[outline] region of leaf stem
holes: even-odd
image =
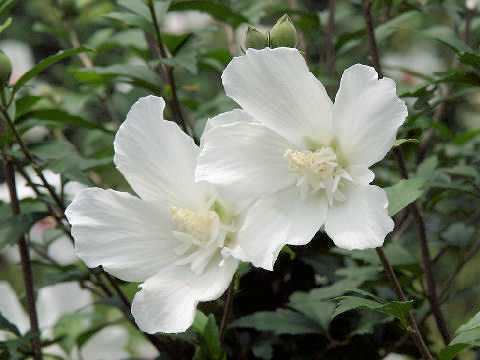
[[[407,301],[405,295],[390,263],[385,253],[382,248],[376,248],[377,253],[388,276],[393,286],[394,291],[398,299],[403,302]],[[423,339],[419,329],[415,320],[411,312],[409,312],[407,318],[409,326],[411,329],[411,334],[418,348],[422,355],[425,360],[433,360],[432,356],[429,351]]]
[[[436,287],[433,269],[433,265],[430,257],[426,235],[424,219],[421,214],[420,209],[417,203],[409,204],[408,209],[414,218],[421,248],[422,258],[422,267],[426,277],[428,293],[427,298],[431,307],[439,330],[446,345],[450,342],[451,338],[443,315],[441,310],[436,291]],[[362,6],[364,18],[366,26],[366,32],[370,49],[371,61],[378,74],[379,79],[383,77],[383,73],[381,67],[378,48],[376,42],[371,12],[371,0],[362,0]],[[397,147],[394,151],[395,158],[402,178],[408,179],[408,173],[401,149]]]
[[[233,301],[235,289],[235,277],[234,277],[231,282],[228,288],[226,296],[223,314],[220,327],[219,334],[219,338],[221,343],[223,343],[223,341],[226,331],[226,329]]]

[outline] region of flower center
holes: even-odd
[[[190,237],[193,242],[200,246],[204,246],[210,239],[212,231],[214,227],[214,221],[219,219],[215,212],[209,211],[206,216],[201,215],[188,209],[182,208],[179,209],[173,206],[169,208],[172,213],[172,219],[177,222],[178,231]]]
[[[174,248],[174,252],[180,257],[174,264],[181,265],[185,265],[189,264],[191,269],[196,275],[200,275],[205,269],[212,258],[215,254],[220,253],[224,245],[228,231],[233,231],[227,226],[223,225],[220,221],[218,214],[214,211],[209,211],[204,215],[185,208],[178,208],[171,206],[172,219],[176,222],[177,230],[172,231],[173,237],[181,243]]]
[[[345,178],[351,180],[351,178],[347,171],[341,166],[338,163],[337,157],[332,148],[324,146],[314,151],[296,151],[289,149],[285,150],[284,156],[289,162],[289,170],[298,175],[297,187],[300,189],[301,198],[305,199],[310,195],[314,195],[320,190],[324,190],[330,205],[333,203],[333,199],[340,201],[344,201],[346,199],[339,189],[340,179]]]

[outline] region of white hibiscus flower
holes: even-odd
[[[224,71],[222,78],[226,93],[244,109],[221,115],[225,124],[206,131],[196,173],[197,180],[205,180],[213,183],[224,197],[232,201],[247,198],[261,198],[253,204],[238,235],[241,246],[247,257],[254,265],[271,270],[280,250],[285,244],[302,245],[309,242],[322,225],[337,246],[347,249],[363,249],[381,246],[387,233],[393,229],[393,223],[387,212],[388,200],[385,192],[377,186],[369,185],[375,176],[368,168],[383,158],[393,145],[398,127],[403,123],[407,115],[406,105],[397,97],[394,82],[387,78],[379,80],[374,68],[356,64],[344,72],[334,105],[328,96],[322,84],[310,73],[303,57],[296,49],[286,48],[268,49],[260,50],[248,49],[246,55],[234,58]],[[245,254],[233,253],[240,259]]]
[[[144,282],[133,300],[132,313],[141,330],[151,333],[159,332],[174,333],[185,331],[193,322],[197,302],[216,299],[226,290],[238,265],[238,261],[229,256],[229,248],[236,248],[236,233],[241,220],[239,207],[225,202],[219,197],[214,187],[206,182],[195,183],[194,174],[199,148],[190,137],[182,132],[175,123],[162,119],[165,104],[162,98],[150,96],[141,99],[132,107],[115,138],[115,163],[139,197],[122,192],[92,188],[82,191],[73,201],[66,212],[76,244],[77,255],[90,267],[103,266],[105,270],[125,281]]]

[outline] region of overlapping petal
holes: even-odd
[[[205,134],[205,144],[201,154],[198,159],[198,163],[196,171],[196,179],[210,182],[216,185],[222,196],[230,200],[242,200],[247,197],[251,199],[260,197],[277,191],[294,184],[296,180],[295,176],[288,169],[288,161],[283,156],[286,149],[296,149],[297,147],[281,136],[262,124],[242,123],[234,123],[234,124],[216,127]]]
[[[246,111],[259,121],[265,124],[286,138],[298,145],[307,145],[306,134],[316,142],[326,143],[330,142],[332,134],[332,103],[322,85],[309,70],[302,55],[295,49],[289,48],[266,48],[262,50],[248,49],[245,56],[235,57],[229,64],[221,76],[226,93]]]
[[[222,257],[218,256],[211,260],[210,264],[201,276],[196,276],[188,267],[175,265],[164,268],[155,276],[149,279],[141,285],[141,290],[135,295],[132,305],[132,313],[139,327],[144,331],[148,333],[162,332],[167,333],[177,333],[185,331],[193,322],[196,306],[199,301],[206,301],[218,298],[227,288],[238,265],[238,261],[231,257],[224,261],[223,266],[219,266]]]
[[[164,101],[161,97],[150,96],[139,99],[132,107],[127,116],[126,120],[121,126],[117,133],[114,144],[115,152],[114,162],[136,193],[143,199],[159,202],[169,206],[196,208],[204,201],[204,194],[201,190],[201,185],[194,185],[194,171],[199,148],[194,143],[191,137],[182,132],[175,123],[163,120]]]
[[[67,209],[66,215],[72,227],[72,233],[74,237],[77,255],[90,267],[95,267],[101,265],[109,272],[123,280],[130,281],[143,281],[155,274],[174,260],[173,248],[176,243],[171,234],[174,228],[168,208],[142,200],[130,194],[96,188],[92,188],[81,191]]]
[[[333,121],[338,147],[342,157],[350,165],[364,165],[368,167],[381,160],[392,147],[399,127],[404,121],[407,115],[407,108],[404,102],[398,98],[394,81],[388,78],[378,79],[378,75],[372,67],[358,64],[346,69],[342,77],[339,90],[336,96],[333,112]]]
[[[343,202],[337,202],[329,209],[327,218],[325,224],[325,229],[327,233],[337,246],[348,250],[373,248],[382,246],[386,235],[393,230],[394,222],[388,215],[388,200],[385,191],[376,186],[370,185],[360,185],[351,183],[342,190],[348,199]]]
[[[206,134],[215,127],[223,125],[227,125],[232,124],[237,122],[246,123],[256,123],[257,121],[249,114],[243,110],[239,109],[234,109],[234,110],[220,114],[212,118],[208,119],[208,120],[205,126],[204,131],[201,137],[200,142],[200,147],[202,150],[205,139]]]
[[[265,197],[257,201],[248,211],[243,227],[239,232],[240,246],[253,265],[273,271],[273,265],[282,247],[287,244],[296,245],[304,245],[310,241],[323,224],[327,216],[328,203],[325,198],[313,197],[305,201],[298,201],[299,194],[297,189],[292,187]]]

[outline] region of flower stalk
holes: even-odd
[[[219,338],[221,343],[223,343],[223,341],[226,331],[228,320],[233,302],[234,295],[235,291],[235,277],[234,277],[231,282],[228,288],[225,301],[223,314],[221,323],[219,331]]]

